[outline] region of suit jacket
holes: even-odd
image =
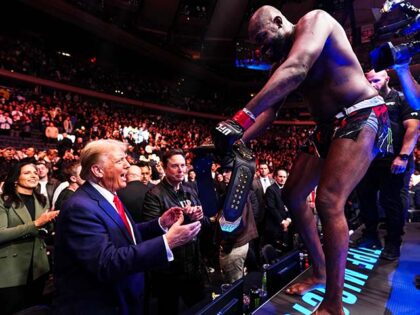
[[[60,181],[57,180],[57,179],[50,177],[49,176],[46,186],[48,204],[51,205],[52,205],[52,203],[54,192],[59,185],[60,185]],[[38,185],[37,189],[40,193],[41,188],[41,187],[42,186]]]
[[[253,179],[252,188],[253,192],[254,191],[258,201],[258,209],[256,219],[258,225],[261,226],[261,225],[264,221],[265,215],[265,205],[264,192],[262,184],[260,180],[260,177]],[[274,184],[274,180],[271,178],[269,178],[270,185]]]
[[[275,182],[274,184],[268,187],[265,194],[266,206],[265,227],[265,231],[275,238],[280,236],[283,232],[281,228],[281,222],[286,219],[289,218],[289,214],[283,202],[281,189],[279,187]]]
[[[55,266],[54,270],[57,292],[55,307],[55,314],[143,314],[144,278],[144,271],[154,267],[167,265],[167,255],[163,237],[158,237],[163,234],[157,219],[143,224],[136,225],[128,212],[127,216],[132,224],[137,244],[135,244],[119,215],[115,209],[90,183],[86,181],[65,204],[58,217],[56,228]]]
[[[141,215],[143,207],[144,199],[147,191],[156,186],[149,182],[146,186],[141,181],[130,181],[124,189],[118,191],[118,195],[121,200],[130,213],[136,223],[141,222]]]
[[[27,283],[30,267],[32,267],[32,279],[34,280],[49,272],[49,265],[45,243],[40,237],[29,212],[23,202],[18,207],[14,206],[6,208],[2,199],[0,197],[0,288],[5,288],[23,285]],[[35,217],[38,218],[47,208],[42,206],[35,197]]]

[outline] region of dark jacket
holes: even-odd
[[[58,217],[56,228],[56,240],[54,277],[57,290],[54,314],[143,314],[144,280],[144,272],[154,267],[165,266],[168,260],[161,229],[157,219],[149,222],[136,225],[128,213],[127,216],[131,223],[136,240],[135,244],[123,222],[115,209],[90,183],[86,181],[65,204]]]
[[[265,232],[270,234],[272,237],[276,238],[282,234],[281,222],[286,219],[289,218],[289,214],[286,208],[282,199],[282,193],[280,188],[277,183],[275,183],[268,187],[266,191],[265,197],[266,205],[265,228]]]
[[[156,218],[162,215],[165,211],[174,206],[185,207],[189,202],[192,206],[201,205],[199,200],[197,191],[190,186],[183,183],[178,191],[175,191],[165,178],[161,182],[147,192],[145,198],[143,206],[142,221],[148,221]],[[198,237],[196,240],[182,246],[173,249],[174,261],[170,262],[170,267],[161,271],[173,274],[182,273],[193,274],[201,271],[202,266],[199,247]],[[185,217],[184,223],[190,223],[187,217]],[[203,218],[202,222],[207,222],[207,218]]]
[[[141,221],[141,215],[143,207],[145,196],[148,190],[156,186],[148,182],[148,185],[144,185],[141,181],[130,181],[124,189],[118,191],[118,195],[121,200],[128,210],[136,223]]]
[[[252,187],[252,191],[254,191],[258,201],[258,208],[255,212],[256,216],[255,217],[257,223],[259,227],[259,229],[261,228],[264,222],[265,214],[265,202],[264,195],[265,195],[262,184],[260,180],[260,177],[253,179]],[[273,184],[274,182],[273,178],[268,178],[270,183]]]

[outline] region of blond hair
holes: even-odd
[[[85,180],[89,179],[91,175],[91,167],[95,164],[99,162],[110,153],[115,151],[115,149],[121,149],[125,151],[127,150],[127,144],[120,141],[108,139],[102,139],[100,140],[92,141],[85,146],[81,152],[80,159],[80,163],[82,167],[80,177]]]

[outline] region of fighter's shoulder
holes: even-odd
[[[317,9],[309,12],[300,18],[296,25],[297,29],[302,31],[318,29],[321,28],[327,30],[328,28],[331,32],[333,30],[336,22],[334,18],[328,13],[322,10]]]
[[[299,23],[302,22],[312,22],[316,21],[325,22],[329,22],[334,21],[334,19],[330,14],[325,11],[320,9],[315,9],[317,10],[313,10],[305,14],[299,21]]]

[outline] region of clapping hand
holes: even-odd
[[[174,223],[166,234],[166,238],[168,243],[169,248],[173,249],[174,248],[185,244],[189,242],[195,238],[200,231],[201,227],[201,223],[198,221],[188,224],[182,225],[184,217],[183,217],[182,213],[178,220]]]
[[[161,226],[165,229],[169,229],[175,222],[177,222],[182,215],[183,211],[183,208],[177,207],[172,207],[165,212],[163,214],[160,218],[160,222]]]
[[[58,216],[59,212],[58,210],[54,210],[48,211],[48,210],[41,214],[41,216],[34,221],[35,227],[38,228],[43,226],[49,223],[55,219]]]
[[[204,216],[202,206],[190,206],[190,205],[188,206],[183,208],[183,210],[184,214],[188,216],[191,221],[197,221],[201,220]]]

